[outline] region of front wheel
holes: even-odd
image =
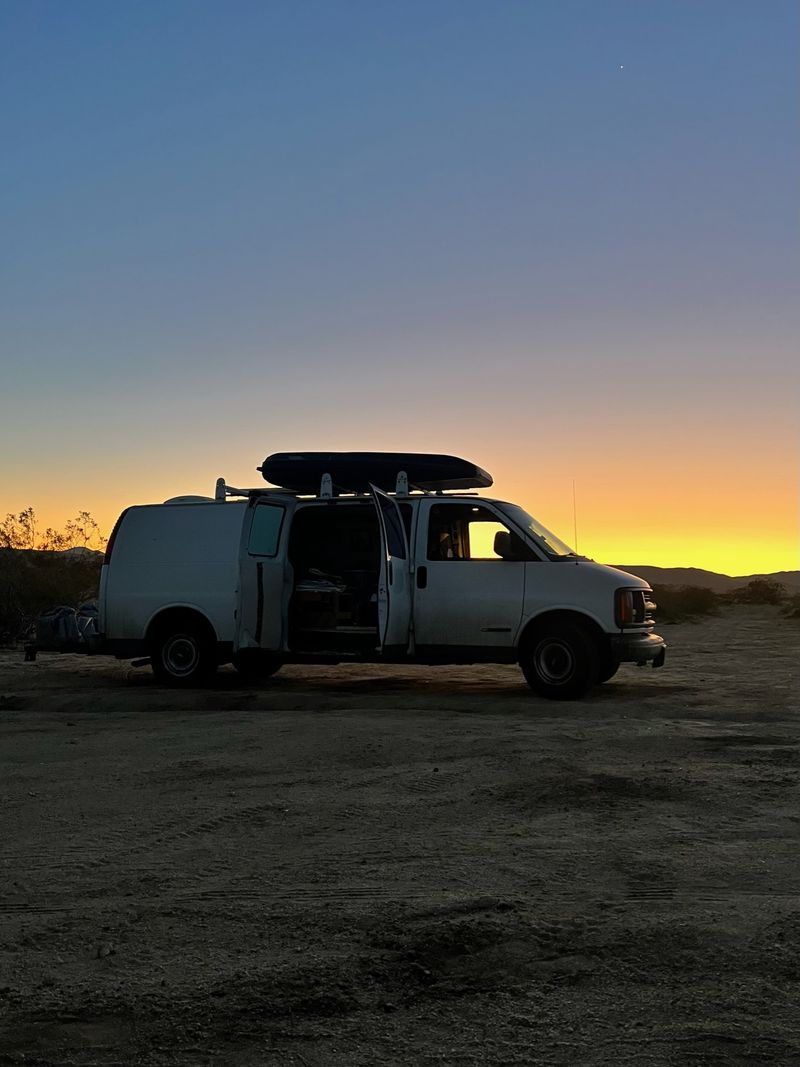
[[[158,631],[152,644],[151,661],[153,672],[158,680],[171,686],[189,686],[204,683],[213,673],[217,666],[214,643],[209,634],[199,625],[179,623],[171,627],[165,627]]]
[[[598,649],[590,634],[579,624],[564,622],[535,633],[524,645],[520,653],[520,665],[527,682],[534,691],[550,699],[570,700],[580,698],[596,683],[599,674]]]
[[[596,680],[598,684],[602,684],[608,681],[615,676],[620,666],[620,661],[616,654],[609,648],[602,651],[599,657],[598,675]]]

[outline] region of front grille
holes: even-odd
[[[645,592],[638,590],[633,592],[632,598],[633,610],[632,624],[639,625],[645,622],[646,610]]]

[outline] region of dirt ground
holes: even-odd
[[[157,686],[149,671],[110,661],[45,655],[25,665],[19,652],[0,652],[0,1063],[34,1065],[270,1065],[735,1064],[800,1064],[800,725],[800,622],[783,620],[776,609],[738,607],[701,623],[660,628],[670,646],[664,670],[627,668],[583,702],[555,704],[532,696],[516,668],[290,668],[254,689],[226,668],[209,691],[175,692]]]

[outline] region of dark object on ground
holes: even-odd
[[[77,610],[67,606],[58,606],[39,615],[35,622],[36,645],[52,650],[71,647],[77,643],[86,642],[99,636],[97,627],[98,608],[95,602],[88,602],[81,605]]]
[[[73,608],[97,595],[100,571],[103,557],[98,553],[72,555],[62,552],[0,548],[0,630],[6,643],[12,643],[28,636],[32,620],[55,605],[68,605]]]

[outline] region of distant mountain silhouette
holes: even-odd
[[[763,579],[779,582],[784,585],[789,592],[800,592],[800,571],[784,571],[765,574],[756,574],[744,576],[732,576],[696,568],[664,568],[646,565],[632,565],[612,564],[620,569],[643,578],[651,584],[677,586],[687,585],[708,588],[718,593],[723,593],[745,586],[751,581]]]
[[[4,546],[0,548],[0,552],[7,553],[12,555],[17,554],[24,555],[28,557],[52,557],[56,556],[62,559],[85,560],[103,560],[104,551],[94,549],[84,546],[77,546],[65,549],[44,549],[10,548]]]
[[[105,554],[101,551],[96,550],[85,546],[78,546],[71,548],[57,551],[57,553],[63,557],[69,558],[90,559],[94,557],[100,558]]]

